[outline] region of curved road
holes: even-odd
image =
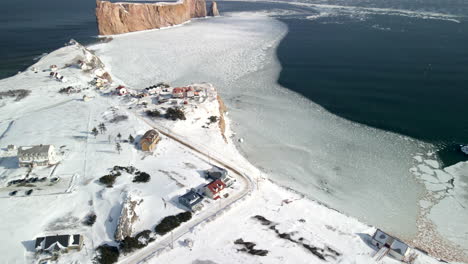
[[[156,256],[171,246],[173,242],[177,240],[184,235],[191,232],[198,226],[210,219],[214,219],[223,213],[234,204],[248,195],[254,190],[255,184],[252,179],[235,166],[225,161],[218,155],[213,156],[213,152],[209,151],[209,155],[202,147],[186,142],[179,136],[166,128],[156,126],[154,123],[138,115],[138,113],[130,112],[138,118],[162,134],[199,154],[206,159],[207,162],[211,163],[215,162],[219,165],[224,167],[232,172],[237,180],[237,184],[241,185],[242,189],[230,194],[229,198],[221,199],[213,203],[219,203],[196,213],[189,222],[183,224],[172,232],[162,237],[158,237],[156,241],[144,248],[126,256],[121,257],[118,263],[145,263],[150,259]]]

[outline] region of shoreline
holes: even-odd
[[[239,151],[239,155],[243,156],[245,155],[241,155],[243,154]],[[338,212],[340,212],[334,209],[332,210],[334,210]],[[245,158],[246,159],[248,160],[249,159]],[[235,144],[234,143],[234,145],[235,145]],[[251,161],[249,161],[249,162],[250,162]],[[253,166],[253,165],[252,164],[252,166]],[[281,186],[281,185],[280,184],[280,186]]]

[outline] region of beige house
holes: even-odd
[[[156,147],[157,144],[160,140],[161,139],[159,133],[155,130],[148,130],[143,136],[140,141],[141,149],[144,151],[153,151]]]
[[[55,149],[53,145],[38,145],[30,147],[22,147],[18,148],[18,159],[20,167],[25,167],[46,166],[56,164],[58,161],[56,154]]]

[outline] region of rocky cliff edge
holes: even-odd
[[[206,0],[183,0],[176,2],[139,3],[112,3],[108,1],[96,0],[96,14],[98,29],[100,35],[111,35],[151,29],[166,27],[184,23],[192,18],[203,17],[207,16]],[[219,15],[215,3],[216,12],[212,12],[213,4],[210,10],[210,14]]]

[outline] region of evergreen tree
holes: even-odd
[[[130,134],[128,138],[129,142],[133,144],[135,140],[134,137]]]
[[[117,142],[116,145],[116,149],[120,155],[122,148],[120,144],[120,143]]]
[[[122,136],[119,132],[117,136],[117,137],[119,140],[120,141]]]
[[[96,127],[94,127],[91,132],[95,137],[96,138],[99,133]]]
[[[99,125],[99,129],[101,133],[102,134],[106,132],[107,131],[106,127],[104,123],[100,123]]]

